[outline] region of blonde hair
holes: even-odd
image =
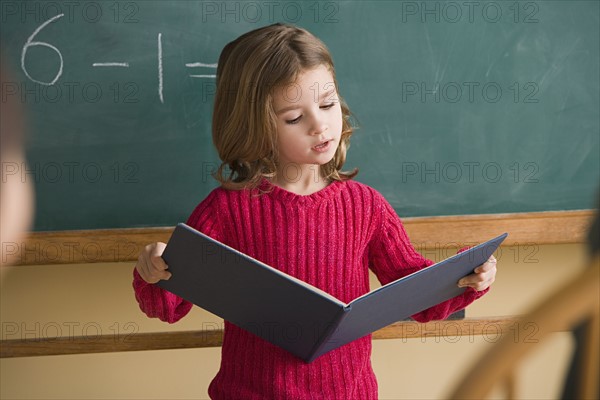
[[[332,74],[336,90],[338,89],[332,57],[324,43],[304,29],[288,24],[276,23],[244,34],[226,45],[219,57],[216,82],[216,91],[212,124],[213,141],[222,162],[214,176],[226,189],[255,188],[263,178],[275,178],[277,171],[277,139],[276,118],[273,106],[273,90],[283,85],[294,83],[301,72],[325,65]],[[339,96],[343,121],[340,143],[332,160],[328,163],[320,166],[321,176],[333,180],[347,180],[353,178],[358,172],[357,168],[349,172],[340,171],[346,159],[350,138],[354,129],[350,121],[352,115],[344,100]]]

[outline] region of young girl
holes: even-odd
[[[1,60],[0,65],[0,95],[2,99],[0,103],[0,162],[2,166],[2,181],[0,185],[0,235],[3,244],[0,256],[0,267],[5,264],[10,264],[18,261],[18,254],[5,252],[4,244],[14,244],[19,243],[23,240],[33,221],[35,204],[34,195],[34,187],[30,179],[22,179],[21,170],[27,167],[24,148],[25,134],[24,108],[20,101],[20,94],[10,93],[7,89],[14,85],[14,77],[7,71],[8,66]],[[4,57],[5,53],[0,49],[0,56]]]
[[[306,30],[285,24],[274,24],[245,34],[227,45],[219,58],[213,124],[213,141],[223,163],[215,175],[221,186],[210,193],[193,211],[186,223],[221,242],[321,289],[347,303],[369,291],[369,268],[385,284],[432,264],[414,250],[399,218],[388,202],[374,189],[352,180],[358,171],[342,172],[352,130],[349,120],[350,111],[339,94],[332,58],[326,46]],[[377,382],[371,366],[371,335],[366,336],[321,356],[310,364],[230,323],[225,322],[220,371],[209,386],[209,396],[214,399],[377,399]],[[170,273],[161,257],[165,243],[154,243],[144,248],[135,267],[133,284],[140,307],[148,316],[174,323],[187,314],[192,304],[152,284],[161,279],[169,279]],[[457,283],[467,289],[463,294],[412,316],[418,321],[443,319],[483,295],[496,276],[494,257]]]

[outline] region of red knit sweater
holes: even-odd
[[[320,191],[306,196],[294,194],[263,180],[260,189],[273,189],[269,193],[258,195],[258,190],[231,191],[220,188],[215,189],[196,208],[188,219],[187,224],[224,243],[263,262],[324,290],[344,302],[349,302],[369,291],[369,268],[385,284],[433,263],[415,251],[409,240],[399,217],[379,192],[356,181],[334,182]],[[285,351],[225,321],[220,370],[209,386],[209,396],[214,399],[377,399],[377,382],[371,366],[371,334],[332,351],[308,364]],[[148,316],[172,323],[186,315],[192,306],[189,302],[141,279],[140,275],[134,270],[135,295],[140,307]],[[465,293],[413,316],[418,322],[443,319],[453,312],[462,309],[484,293],[469,288]]]

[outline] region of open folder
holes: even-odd
[[[388,325],[463,293],[465,289],[457,286],[457,282],[487,260],[506,237],[506,233],[463,252],[371,291],[347,304],[315,287],[265,264],[207,236],[181,222],[176,227],[162,256],[173,276],[168,280],[160,280],[157,285],[288,351],[307,362],[311,362],[319,356]]]

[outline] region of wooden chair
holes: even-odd
[[[558,331],[571,331],[577,326],[583,324],[585,332],[583,340],[580,344],[583,356],[579,367],[582,372],[577,378],[577,399],[599,399],[598,378],[599,374],[600,342],[600,255],[597,255],[582,273],[548,297],[540,304],[520,319],[518,336],[506,335],[486,353],[481,358],[464,377],[449,397],[451,399],[484,399],[496,383],[504,383],[508,399],[515,399],[514,371],[517,364],[535,345],[544,340],[550,333]],[[514,341],[514,337],[522,338],[527,336],[526,328],[530,327],[529,322],[534,322],[539,330],[536,335],[536,341]]]

